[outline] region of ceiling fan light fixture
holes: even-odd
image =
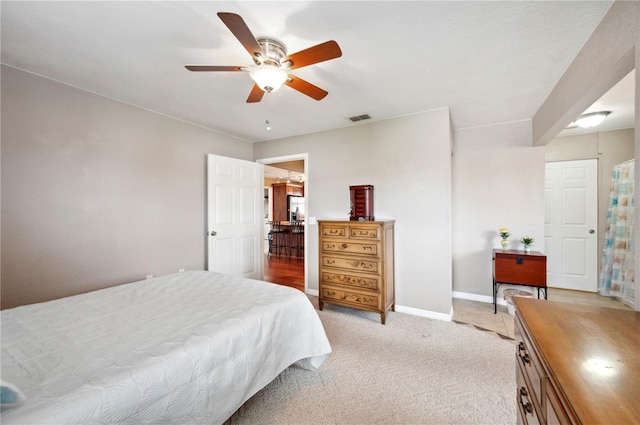
[[[250,76],[259,87],[265,92],[270,93],[279,89],[288,78],[288,74],[285,70],[274,65],[266,64],[260,64],[260,65],[253,67],[250,72]]]
[[[596,112],[584,114],[574,121],[575,125],[576,125],[582,128],[589,128],[594,127],[602,123],[605,118],[610,114],[610,111],[600,111]]]

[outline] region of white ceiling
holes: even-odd
[[[454,130],[531,119],[610,6],[611,1],[468,1],[464,2],[442,1],[310,1],[254,2],[242,1],[176,2],[1,1],[2,63],[251,142],[255,142],[354,125],[347,117],[364,114],[380,120],[449,106]],[[287,87],[266,95],[259,104],[246,104],[252,84],[247,73],[195,73],[185,70],[184,64],[252,65],[250,56],[215,14],[221,11],[239,13],[256,37],[271,36],[284,42],[291,54],[333,38],[344,52],[340,58],[295,70],[296,75],[330,92],[326,98],[318,102]],[[269,120],[273,129],[267,132],[265,121]]]
[[[300,161],[280,163],[276,163],[268,165],[264,164],[264,179],[272,179],[281,180],[285,183],[288,179],[294,182],[300,182],[301,177],[303,182],[305,177],[304,172],[304,161]],[[302,167],[302,171],[295,171],[301,167],[296,163],[300,163]]]
[[[597,131],[609,131],[630,128],[634,128],[635,94],[635,70],[633,70],[585,111],[582,113],[589,113],[603,111],[609,111],[610,113],[604,121],[596,128],[582,128],[578,127],[565,129],[557,137],[563,137],[589,133]]]

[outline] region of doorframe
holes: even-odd
[[[304,292],[307,293],[308,289],[308,257],[307,253],[308,241],[308,227],[309,223],[308,216],[308,203],[309,161],[309,157],[308,153],[301,153],[282,156],[257,159],[254,161],[264,165],[299,160],[303,160],[304,164],[305,186],[304,184],[305,212],[304,237],[305,254],[304,257]],[[261,276],[264,277],[264,262],[262,258],[261,265],[262,263]],[[264,217],[264,203],[262,203],[261,217]],[[262,233],[261,237],[263,241],[266,236]],[[264,186],[264,172],[263,170],[262,180]],[[261,233],[264,232],[264,226],[261,226]]]

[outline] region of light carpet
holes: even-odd
[[[494,334],[480,331],[468,326],[393,312],[387,314],[386,326],[380,324],[379,315],[325,304],[324,310],[318,312],[334,350],[316,373],[296,367],[290,367],[248,401],[228,420],[227,424],[464,424],[516,424],[516,397],[514,344]],[[310,297],[317,307],[317,299]]]

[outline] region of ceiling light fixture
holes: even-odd
[[[298,175],[292,175],[292,171],[288,169],[288,176],[284,177],[277,177],[277,183],[279,183],[283,181],[287,183],[288,184],[293,183],[295,178],[300,183],[304,183],[305,179],[305,178],[304,174]]]
[[[262,90],[268,93],[278,90],[282,85],[288,79],[288,75],[286,71],[276,65],[270,64],[268,61],[252,68],[250,71],[250,76]]]
[[[598,125],[603,122],[603,121],[610,113],[610,111],[600,111],[596,112],[584,114],[574,121],[576,125],[582,128],[590,128]]]

